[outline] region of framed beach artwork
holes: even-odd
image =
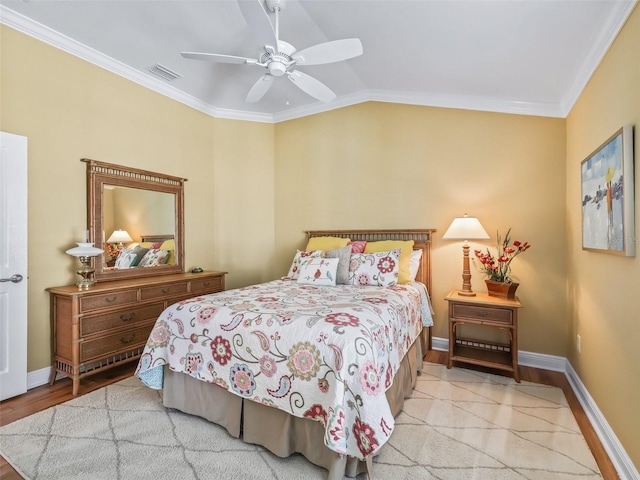
[[[633,147],[633,126],[627,125],[617,131],[581,163],[582,227],[582,249],[625,256],[635,256],[636,244],[634,217],[634,170]]]

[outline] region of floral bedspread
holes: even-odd
[[[298,417],[309,418],[322,423],[325,428],[324,443],[333,451],[363,459],[374,454],[388,439],[394,429],[394,421],[385,394],[402,359],[425,325],[432,325],[430,308],[423,308],[426,290],[421,284],[398,285],[391,287],[359,287],[343,285],[324,287],[298,284],[294,281],[284,279],[187,300],[173,305],[164,311],[155,324],[135,373],[150,388],[162,389],[162,367],[167,364],[171,369],[214,384],[242,397],[283,410]]]

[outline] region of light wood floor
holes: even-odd
[[[619,478],[614,467],[595,432],[564,374],[557,372],[521,366],[520,371],[522,380],[558,387],[562,389],[572,410],[585,439],[591,450],[605,480],[615,480]],[[57,381],[53,386],[46,385],[35,388],[20,396],[0,402],[0,426],[8,424],[14,421],[50,407],[73,399],[71,382],[68,378]],[[81,395],[128,377],[132,375],[136,365],[135,362],[87,378],[82,380],[79,393]],[[19,480],[23,478],[0,456],[0,480]],[[425,360],[436,363],[446,364],[448,353],[441,351],[431,351],[425,356]],[[490,371],[479,367],[478,370]],[[501,374],[497,370],[491,373]]]

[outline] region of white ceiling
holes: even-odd
[[[634,0],[290,0],[280,16],[280,38],[294,45],[299,50],[326,41],[355,37],[361,38],[365,54],[343,62],[298,68],[328,85],[339,97],[326,105],[305,94],[285,78],[276,78],[273,86],[259,103],[245,104],[244,97],[264,70],[254,65],[218,64],[182,58],[180,51],[198,51],[256,58],[261,50],[234,0],[83,0],[0,0],[1,22],[216,117],[276,122],[370,100],[561,117],[565,117],[635,5]],[[170,83],[147,71],[157,63],[182,75]]]

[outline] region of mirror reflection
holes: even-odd
[[[104,184],[103,197],[103,236],[105,243],[104,268],[121,269],[175,264],[175,247],[174,234],[176,230],[174,210],[175,206],[175,195],[170,193]]]
[[[96,281],[106,281],[184,272],[184,183],[186,179],[165,174],[88,159],[82,159],[87,165],[87,190],[89,241],[106,253],[92,258]]]

